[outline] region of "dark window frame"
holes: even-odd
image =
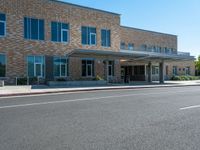
[[[95,63],[94,59],[82,59],[82,77],[94,77],[95,75],[94,71],[95,72],[94,70],[95,68],[94,67]],[[91,71],[90,74],[88,68],[90,66],[91,68],[90,67]]]

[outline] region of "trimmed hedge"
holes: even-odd
[[[200,76],[174,76],[170,79],[176,81],[181,81],[194,80],[200,80]]]

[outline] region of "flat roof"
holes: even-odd
[[[148,30],[137,28],[132,27],[124,26],[121,25],[122,28],[127,28],[135,30],[139,30],[145,32],[149,32],[157,34],[167,35],[172,36],[176,36],[177,38],[177,35],[166,33],[159,32],[155,31]]]
[[[114,15],[120,16],[121,14],[116,13],[112,12],[99,9],[89,7],[85,6],[83,6],[76,4],[71,3],[62,1],[60,0],[49,0],[49,1],[58,3],[63,4],[69,5],[81,8],[89,10],[100,11],[98,12],[108,13]]]

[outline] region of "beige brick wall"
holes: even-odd
[[[128,43],[133,43],[136,49],[140,48],[141,45],[144,44],[148,46],[155,46],[165,48],[165,47],[170,48],[174,48],[172,49],[177,50],[177,36],[173,35],[160,33],[156,32],[149,31],[138,29],[126,27],[121,26],[121,42],[125,42],[126,46],[128,46]]]
[[[7,56],[7,69],[6,76],[9,77],[22,76],[26,76],[26,59],[27,55],[59,55],[63,56],[75,49],[91,49],[119,51],[120,37],[119,33],[120,29],[120,16],[113,14],[95,10],[75,6],[47,0],[0,0],[0,12],[6,13],[7,21],[7,33],[6,37],[0,39],[0,53],[5,53]],[[25,16],[33,18],[44,19],[45,21],[45,41],[29,40],[25,40],[23,33],[23,20]],[[70,40],[68,44],[58,43],[51,41],[51,21],[55,21],[69,23],[70,27]],[[92,26],[97,28],[97,46],[83,46],[81,43],[81,26]],[[100,31],[103,27],[111,30],[111,47],[107,48],[101,46],[101,36]]]

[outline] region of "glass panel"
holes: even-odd
[[[0,20],[2,21],[6,21],[6,15],[1,13],[0,14]]]
[[[61,67],[61,76],[66,76],[66,64],[62,64]]]
[[[62,29],[67,29],[65,30],[69,29],[69,25],[64,23],[62,23]]]
[[[91,34],[91,43],[89,44],[93,45],[96,45],[96,34]]]
[[[82,76],[86,76],[86,60],[82,60]]]
[[[42,64],[35,64],[36,70],[35,68],[36,74],[37,78],[38,76],[42,76]]]
[[[109,29],[107,32],[107,46],[110,47],[111,45],[111,31]]]
[[[35,59],[35,63],[43,63],[43,57],[41,56],[36,56]]]
[[[90,33],[96,33],[96,28],[90,27],[89,30],[90,28]]]
[[[5,34],[5,23],[1,22],[0,23],[0,36],[4,36]]]
[[[34,77],[34,56],[28,56],[27,60],[28,62],[28,76],[30,77]]]
[[[58,38],[58,42],[61,42],[61,34],[62,24],[60,23],[59,22],[57,27],[59,28],[57,28]]]
[[[24,38],[26,38],[27,40],[28,36],[28,31],[27,33],[28,25],[28,19],[26,18],[24,18]]]
[[[38,39],[38,19],[31,19],[31,39],[36,40]]]
[[[57,33],[58,35],[57,30],[57,23],[56,22],[52,22],[51,25],[51,35],[52,41],[55,41],[56,43],[57,39]]]
[[[67,30],[63,30],[62,33],[62,37],[63,35],[62,40],[63,42],[67,42],[68,40],[68,31]]]
[[[6,71],[6,59],[5,55],[1,55],[0,53],[0,77],[5,77]]]
[[[88,44],[87,41],[88,41],[87,38],[87,27],[82,27],[81,31],[82,29],[82,44]]]
[[[45,32],[44,29],[45,31],[44,26],[44,20],[39,20],[39,40],[44,40],[44,34]]]
[[[106,46],[106,30],[103,30],[102,28],[101,33],[101,44],[102,46]]]
[[[87,74],[88,76],[92,76],[92,66],[93,65],[89,64],[87,66]]]

